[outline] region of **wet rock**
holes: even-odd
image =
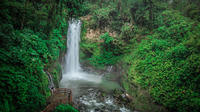
[[[124,106],[127,105],[126,102],[121,102],[113,95],[115,94],[106,93],[97,89],[87,89],[85,94],[78,96],[80,97],[75,98],[77,103],[76,102],[77,107],[79,107],[80,112],[132,112]],[[123,109],[124,107],[124,110],[120,110]],[[120,96],[119,94],[118,96]]]

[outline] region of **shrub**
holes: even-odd
[[[78,110],[77,110],[71,106],[66,104],[64,104],[66,105],[62,104],[58,106],[57,106],[55,110],[53,111],[56,112],[78,112]]]
[[[92,24],[91,22],[90,27],[92,27],[94,29],[98,28],[102,29],[106,27],[110,24],[110,20],[109,15],[113,8],[111,7],[105,7],[107,8],[102,8],[95,10],[93,15],[92,18]]]
[[[200,60],[199,43],[199,22],[196,26],[192,21],[180,15],[180,14],[169,11],[161,13],[164,14],[162,19],[163,23],[161,26],[154,30],[154,33],[150,34],[140,43],[136,45],[132,53],[132,57],[125,61],[128,63],[130,62],[135,65],[130,66],[128,74],[131,79],[128,79],[132,82],[139,83],[143,87],[148,89],[155,101],[167,107],[171,110],[181,112],[185,112],[189,111],[198,112],[200,108],[200,98],[199,100],[200,92],[198,91],[200,87],[198,83],[200,81],[199,72],[199,64]],[[134,73],[131,72],[134,71]]]

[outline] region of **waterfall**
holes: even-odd
[[[117,109],[122,111],[120,112],[130,112],[125,110],[127,108],[123,108],[119,107],[115,104],[114,103],[114,98],[110,97],[107,97],[104,102],[104,100],[102,100],[102,96],[99,91],[95,90],[98,88],[102,90],[110,90],[116,88],[118,88],[118,84],[108,81],[107,82],[105,78],[102,78],[102,75],[96,74],[92,74],[85,71],[81,68],[79,61],[79,46],[80,38],[81,26],[81,22],[78,20],[70,20],[69,23],[67,38],[67,53],[66,53],[64,58],[65,58],[62,70],[62,79],[60,83],[60,87],[63,88],[67,88],[72,90],[72,95],[73,99],[77,99],[79,104],[80,103],[81,103],[87,107],[83,108],[84,112],[92,112],[96,110],[95,108],[99,109],[100,106],[105,109],[108,105],[108,107],[107,111],[112,110],[110,111]],[[108,72],[111,72],[112,68],[112,66],[108,67]]]
[[[79,61],[79,46],[80,38],[81,26],[81,22],[80,20],[76,20],[72,19],[74,20],[69,21],[68,31],[67,38],[67,52],[65,55],[65,60],[63,68],[62,77],[62,81],[61,79],[60,85],[61,87],[72,88],[77,88],[81,86],[87,85],[89,83],[100,83],[101,81],[101,76],[96,75],[85,72],[81,69]],[[84,81],[84,85],[83,83]]]
[[[66,72],[69,73],[78,72],[80,70],[79,57],[79,46],[80,38],[81,24],[80,20],[71,20],[73,21],[69,21],[69,25],[67,39],[67,55],[65,55],[66,63],[67,64],[66,67]]]
[[[46,73],[48,75],[48,79],[49,83],[48,88],[52,90],[53,89],[55,88],[52,76],[47,70]]]

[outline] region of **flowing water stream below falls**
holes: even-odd
[[[118,83],[114,81],[109,81],[109,78],[103,77],[106,75],[99,74],[94,71],[88,71],[81,68],[79,61],[79,46],[80,38],[81,26],[81,22],[78,20],[71,20],[73,21],[69,21],[69,25],[67,39],[67,53],[65,56],[65,61],[63,67],[63,72],[62,79],[60,83],[60,87],[72,89],[73,96],[73,100],[75,104],[80,111],[81,112],[132,112],[127,107],[125,103],[119,103],[119,100],[118,100],[114,97],[113,90],[117,89],[121,89]],[[112,67],[111,68],[110,66],[109,71],[111,71]]]

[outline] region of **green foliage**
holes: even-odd
[[[199,108],[199,98],[200,94],[198,90],[200,89],[198,81],[200,81],[199,72],[200,57],[199,46],[199,39],[196,38],[200,36],[199,31],[200,30],[199,23],[196,25],[188,19],[182,16],[174,11],[165,11],[161,14],[162,18],[156,20],[162,21],[162,25],[160,22],[160,27],[154,30],[154,33],[147,36],[145,40],[144,40],[135,47],[131,55],[127,56],[125,62],[131,64],[128,73],[129,81],[131,82],[138,83],[145,88],[147,88],[155,101],[167,107],[171,110],[175,110],[179,112],[185,112],[189,111],[198,112]]]
[[[99,37],[105,42],[101,43],[93,42],[86,40],[82,41],[80,47],[81,47],[81,51],[86,55],[92,65],[99,67],[102,67],[106,65],[112,65],[116,63],[119,59],[122,54],[123,51],[122,50],[124,46],[123,47],[123,43],[122,43],[116,39],[115,39],[112,37],[107,33],[104,34]]]
[[[64,2],[65,5],[66,3],[66,10],[67,10],[70,17],[79,17],[84,15],[88,13],[88,10],[86,6],[85,8],[86,4],[82,2],[84,1],[82,0],[63,0]]]
[[[193,1],[189,0],[174,0],[172,3],[172,7],[177,10],[181,11],[184,15],[193,19],[196,20],[200,21],[200,10],[199,6],[200,2],[199,0],[191,0]]]
[[[84,46],[90,53],[90,62],[97,66],[98,65],[102,66],[116,64],[120,60],[126,64],[122,64],[127,71],[128,76],[124,76],[128,81],[125,86],[128,88],[134,83],[136,83],[147,89],[155,101],[155,102],[163,105],[171,111],[186,112],[190,111],[197,112],[200,110],[200,98],[199,100],[200,92],[199,93],[200,87],[198,83],[200,80],[200,42],[199,5],[199,0],[130,0],[104,1],[101,2],[95,1],[90,2],[90,14],[92,15],[91,19],[90,28],[100,28],[102,32],[105,27],[115,31],[119,34],[119,38],[113,38],[108,35],[108,33],[101,36],[104,42],[91,45]]]
[[[24,112],[28,111],[31,112],[40,111],[46,104],[46,99],[50,94],[48,87],[48,78],[45,72],[48,69],[49,65],[58,59],[60,51],[65,49],[65,40],[62,35],[66,35],[67,21],[66,21],[68,14],[64,11],[65,6],[63,1],[57,1],[53,0],[47,1],[30,1],[26,0],[22,1],[16,1],[0,0],[2,10],[0,13],[0,21],[1,25],[0,30],[0,39],[1,37],[0,46],[0,106],[0,111],[11,112]],[[54,80],[57,80],[58,74],[55,69]]]
[[[113,64],[115,63],[117,58],[113,56],[113,53],[111,49],[112,49],[111,44],[112,40],[113,42],[113,37],[110,37],[108,33],[104,33],[106,34],[100,36],[100,38],[104,40],[103,45],[102,43],[100,50],[101,48],[100,55],[97,55],[92,59],[91,60],[94,65],[108,65]]]
[[[90,60],[93,65],[98,66],[112,65],[117,63],[119,59],[126,50],[125,50],[126,48],[123,43],[123,42],[113,38],[114,37],[109,36],[109,34],[107,33],[104,34],[99,37],[105,41],[102,43],[101,43],[100,47],[96,47],[94,50],[96,51],[94,52],[93,52],[91,57]]]
[[[89,57],[92,57],[90,56],[97,54],[95,55],[99,55],[100,51],[99,47],[98,47],[97,43],[92,42],[88,41],[83,41],[85,42],[81,42],[80,47],[81,47],[81,51],[85,52],[83,53],[85,54]]]
[[[58,29],[54,29],[52,33],[50,35],[50,39],[48,44],[49,44],[50,47],[51,45],[50,53],[51,51],[51,59],[55,60],[56,59],[58,58],[60,53],[60,49],[64,50],[66,47],[64,46],[65,42],[66,41],[60,41],[62,40],[62,36],[60,31]]]
[[[62,105],[57,106],[55,110],[53,111],[56,112],[78,112],[78,110],[77,110],[71,106],[70,105],[66,105],[62,104]]]
[[[105,34],[100,36],[100,38],[104,40],[104,44],[103,44],[106,48],[110,48],[110,43],[114,40],[113,37],[109,36],[108,32],[106,33]]]
[[[130,24],[126,24],[122,26],[121,31],[120,38],[126,42],[128,42],[136,36],[137,28],[136,26],[131,26]]]
[[[91,20],[92,24],[91,22],[90,24],[93,29],[99,28],[102,29],[109,25],[110,21],[109,17],[109,13],[114,9],[111,7],[105,7],[107,8],[102,8],[98,9],[93,12],[92,21]]]
[[[12,32],[12,37],[8,38],[2,38],[3,40],[10,39],[9,42],[8,46],[4,43],[0,50],[1,53],[0,58],[1,56],[0,62],[1,60],[1,70],[0,68],[1,74],[1,99],[5,101],[6,101],[7,97],[11,99],[7,101],[8,103],[9,101],[9,105],[13,106],[13,112],[16,108],[18,112],[19,111],[25,111],[28,109],[29,111],[33,111],[37,110],[42,107],[45,103],[45,97],[47,94],[48,80],[47,75],[44,73],[43,68],[44,70],[44,65],[48,63],[50,59],[51,60],[56,59],[56,58],[59,54],[59,48],[54,48],[52,45],[59,46],[60,41],[51,45],[50,45],[48,45],[52,47],[47,47],[47,42],[56,41],[52,39],[48,41],[44,40],[38,37],[42,34],[38,33],[39,34],[33,32],[33,31],[25,29],[26,30]],[[59,37],[54,37],[57,38],[59,41]],[[56,51],[56,53],[54,52],[50,52],[52,51]],[[2,102],[4,106],[5,102]],[[2,106],[1,110],[4,108]],[[64,46],[64,44],[61,45]]]

